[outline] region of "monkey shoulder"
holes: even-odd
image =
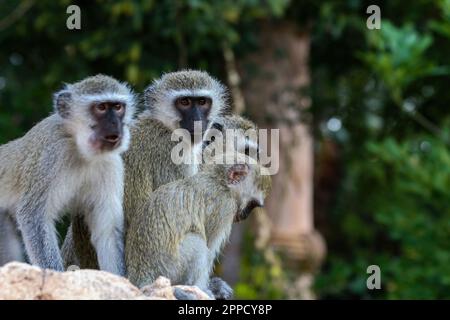
[[[11,141],[1,147],[4,149],[11,149],[7,151],[9,151],[21,149],[25,149],[33,146],[33,149],[41,150],[35,146],[44,146],[54,139],[52,139],[53,134],[57,136],[61,133],[59,129],[60,123],[57,119],[57,115],[52,115],[35,124],[28,132],[26,132],[23,136]],[[51,131],[55,130],[54,133]]]
[[[203,173],[201,172],[189,178],[189,188],[196,191],[202,197],[201,201],[208,207],[205,211],[210,212],[218,212],[221,216],[225,215],[234,214],[238,208],[238,203],[236,198],[230,189],[223,181],[219,180],[216,176],[209,173]]]
[[[163,243],[172,238],[176,238],[181,234],[187,232],[190,217],[186,213],[185,201],[183,194],[180,190],[178,181],[167,184],[160,187],[150,194],[146,202],[140,202],[134,206],[135,211],[128,218],[127,241],[151,243],[156,242]],[[137,233],[142,240],[138,240],[135,236]]]
[[[166,139],[171,133],[157,120],[146,117],[142,118],[139,118],[130,130],[131,136],[131,143],[128,150],[124,154],[124,159],[128,162],[132,163],[132,162],[145,156],[154,156],[156,152],[160,157],[164,150],[161,150],[161,146],[170,143],[170,139]],[[139,158],[136,158],[137,153],[139,153]]]
[[[164,154],[171,154],[165,150],[160,147],[166,145],[176,145],[176,142],[170,140],[172,133],[171,129],[166,126],[159,120],[149,117],[141,117],[132,128],[131,132],[132,138],[132,143],[131,148],[138,147],[140,151],[146,152],[148,153],[152,152],[152,153],[156,152]]]
[[[152,118],[148,115],[144,115],[139,118],[131,130],[131,143],[129,149],[124,155],[125,165],[128,171],[126,183],[140,185],[151,184],[150,191],[163,185],[185,176],[186,169],[184,165],[178,165],[174,163],[171,158],[171,151],[178,142],[171,140],[172,131],[159,120]],[[167,164],[163,166],[160,164]]]
[[[71,138],[59,116],[55,115],[51,115],[38,123],[27,132],[24,136],[5,145],[4,152],[5,154],[9,153],[15,160],[13,165],[28,171],[34,171],[36,174],[27,174],[26,176],[40,179],[45,178],[35,172],[53,172],[58,171],[59,165],[64,165],[64,156],[68,154],[70,146],[74,145]]]

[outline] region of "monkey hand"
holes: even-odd
[[[208,285],[209,289],[217,300],[227,300],[232,299],[233,295],[233,290],[225,281],[218,277],[212,277]]]

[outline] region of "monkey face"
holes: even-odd
[[[126,109],[126,104],[119,101],[102,101],[91,105],[90,111],[92,116],[96,123],[91,127],[94,133],[91,136],[89,140],[90,144],[95,150],[104,151],[110,151],[118,148],[121,144],[123,136],[123,120]]]
[[[264,201],[266,194],[259,181],[266,178],[260,175],[258,166],[245,164],[233,164],[227,171],[228,184],[239,196],[239,201],[240,203],[238,211],[234,217],[234,222],[239,222],[246,219],[255,208],[259,207],[263,207]]]
[[[253,199],[241,210],[235,215],[234,220],[233,222],[237,223],[248,218],[248,217],[253,210],[254,209],[258,207],[263,207],[263,205],[258,201],[254,199]]]
[[[212,104],[212,99],[208,97],[204,96],[183,96],[176,99],[174,103],[176,109],[181,117],[180,123],[180,127],[189,131],[192,141],[194,141],[195,134],[194,129],[195,122],[197,121],[201,122],[202,128],[201,135],[206,128],[208,123],[208,117],[211,110]]]

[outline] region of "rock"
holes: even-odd
[[[168,300],[174,300],[176,299],[174,295],[170,280],[164,277],[160,277],[152,284],[141,288],[141,291],[147,296],[159,297]]]
[[[119,300],[147,300],[164,299],[160,297],[144,295],[138,288],[134,286],[126,279],[103,271],[93,270],[84,270],[64,272],[58,272],[50,270],[44,270],[37,267],[22,263],[12,262],[0,268],[0,299],[3,300],[70,300],[101,300],[106,299]]]
[[[0,299],[4,300],[7,299],[39,299],[42,293],[43,279],[42,270],[38,268],[19,263],[9,263],[0,269]]]

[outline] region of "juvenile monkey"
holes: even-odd
[[[225,153],[234,152],[244,154],[257,161],[258,160],[259,146],[257,132],[258,128],[253,122],[239,115],[230,114],[216,118],[214,122],[209,126],[204,135],[202,146],[202,150],[203,162],[207,162],[210,157],[216,156],[218,152]]]
[[[233,222],[244,220],[254,208],[262,206],[270,187],[270,177],[262,174],[263,167],[256,164],[204,164],[196,175],[164,185],[151,194],[147,202],[140,207],[130,219],[127,232],[125,253],[128,273],[131,282],[140,287],[151,283],[160,275],[167,277],[175,284],[195,285],[212,296],[215,296],[210,290],[210,276],[214,262],[224,244],[228,239]]]
[[[58,245],[55,223],[65,210],[83,210],[83,219],[90,233],[90,240],[97,254],[100,268],[118,274],[125,274],[123,250],[123,183],[124,175],[123,162],[120,154],[128,148],[130,137],[129,127],[134,109],[134,96],[127,85],[105,75],[97,75],[73,84],[68,84],[54,95],[54,113],[39,123],[21,138],[0,147],[0,201],[2,229],[11,229],[11,224],[15,223],[20,231],[30,263],[43,267],[63,271],[63,263]],[[0,262],[5,263],[12,254],[4,249]],[[18,243],[11,235],[10,239],[2,237],[2,242]],[[6,244],[2,243],[0,247],[7,248]]]
[[[241,153],[246,155],[255,165],[259,159],[259,147],[257,133],[257,126],[249,120],[241,116],[232,114],[228,114],[221,117],[216,118],[214,122],[210,125],[204,135],[202,146],[201,160],[200,163],[207,163],[219,158]],[[209,289],[217,299],[231,299],[233,295],[233,289],[224,281],[218,277],[212,277],[209,282]],[[189,298],[181,296],[182,300]]]
[[[192,151],[202,145],[201,137],[195,135],[195,121],[202,124],[203,133],[209,124],[230,110],[227,91],[225,86],[205,72],[193,70],[184,70],[179,72],[168,73],[153,82],[144,92],[144,101],[145,111],[139,116],[131,130],[131,141],[129,150],[124,154],[125,174],[125,186],[124,209],[126,221],[146,202],[153,191],[160,186],[193,174],[192,166],[183,164],[179,165],[174,163],[171,158],[171,151],[179,142],[170,140],[175,129],[186,129],[191,136]],[[96,255],[88,240],[89,236],[81,214],[76,214],[72,219],[72,224],[65,239],[62,250],[66,266],[74,264],[84,268],[98,268]]]

